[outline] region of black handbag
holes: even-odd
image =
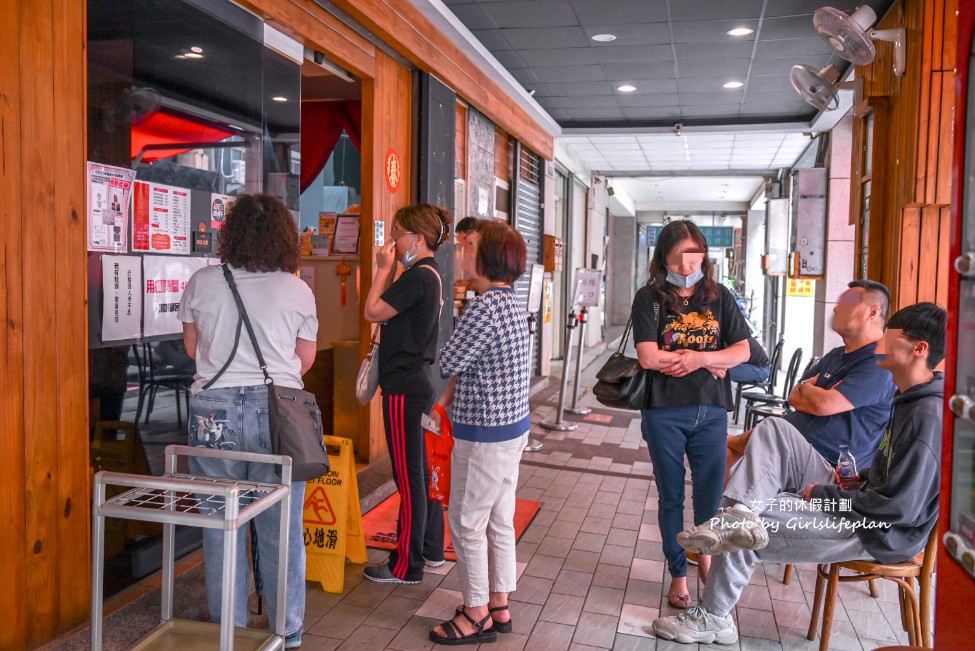
[[[617,351],[612,354],[596,375],[597,381],[592,390],[593,395],[602,404],[614,408],[638,410],[646,406],[649,388],[649,373],[640,366],[639,361],[624,354],[632,324],[632,316],[627,323]],[[659,304],[654,301],[654,313],[659,326]]]
[[[267,371],[267,366],[228,265],[224,264],[223,272],[232,292],[240,314],[233,350],[230,357],[224,366],[203,388],[209,388],[229,366],[237,350],[241,329],[241,322],[245,325],[263,373],[268,390],[268,407],[272,454],[289,456],[292,460],[292,481],[305,481],[323,476],[329,471],[329,459],[324,443],[324,434],[321,419],[321,412],[312,393],[299,389],[276,386]]]

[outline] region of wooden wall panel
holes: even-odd
[[[7,0],[0,23],[0,106],[3,128],[0,223],[4,233],[0,303],[4,318],[0,374],[3,378],[0,477],[4,497],[0,520],[5,547],[0,562],[4,584],[0,601],[6,619],[0,630],[0,649],[35,648],[85,620],[89,601],[89,494],[87,404],[87,349],[85,218],[85,3],[66,0],[43,2]]]
[[[861,98],[887,98],[889,128],[874,136],[884,138],[883,148],[877,147],[887,177],[881,182],[874,182],[871,196],[884,197],[883,205],[874,204],[871,219],[869,276],[892,287],[894,307],[902,307],[916,300],[935,300],[938,294],[937,276],[948,263],[947,239],[941,237],[940,210],[950,202],[952,158],[952,128],[957,0],[898,0],[879,24],[878,29],[905,27],[907,31],[907,74],[899,78],[892,73],[893,45],[883,42],[877,43],[877,56],[873,64],[857,69],[863,81]],[[924,268],[911,267],[916,261],[905,252],[913,247],[910,233],[915,225],[907,221],[917,214],[920,250],[924,252]],[[851,212],[858,215],[857,192],[851,194]],[[853,150],[855,171],[858,136],[855,132]],[[882,239],[876,240],[875,223],[882,229]],[[856,188],[860,174],[854,173],[853,183]]]
[[[510,168],[511,170],[512,148],[509,136],[502,129],[496,128],[495,132],[495,162],[494,166],[495,172],[495,176],[506,182],[510,183],[511,179]]]
[[[0,592],[0,612],[5,613],[4,624],[0,628],[0,649],[26,648],[28,611],[25,607],[27,572],[25,469],[24,387],[23,322],[23,230],[20,165],[22,145],[21,131],[21,107],[20,30],[26,10],[23,0],[9,0],[0,14],[0,120],[3,126],[3,136],[0,140],[0,226],[4,235],[0,247],[0,314],[3,318],[0,329],[0,374],[4,379],[0,393],[0,487],[4,494],[0,502],[0,537],[4,542],[4,550],[0,557],[0,574],[3,578],[3,588]]]
[[[950,281],[950,246],[951,224],[951,206],[943,206],[940,211],[939,241],[938,245],[939,259],[937,265],[937,286],[934,300],[941,306],[948,306],[948,289]]]
[[[921,212],[920,208],[912,206],[904,209],[901,221],[902,227],[901,246],[900,250],[901,270],[899,277],[899,285],[895,288],[891,287],[900,298],[903,305],[908,305],[917,301],[917,286],[918,268],[920,264],[920,238]]]
[[[360,77],[373,77],[376,47],[332,15],[326,12],[312,0],[238,0],[239,4],[249,9],[271,24],[313,49],[325,52],[330,60]]]
[[[455,144],[456,178],[467,181],[467,122],[468,116],[467,106],[465,103],[458,101],[456,112]]]
[[[87,411],[87,392],[76,390],[62,391],[62,387],[88,387],[86,343],[87,315],[77,302],[56,301],[57,374],[57,465],[59,469],[57,512],[58,561],[60,566],[57,595],[58,631],[67,630],[87,616],[91,581],[89,547],[73,542],[88,539],[90,530],[88,426],[85,419],[76,416]],[[57,137],[51,164],[53,176],[57,181],[54,197],[56,226],[54,279],[59,294],[87,299],[87,277],[78,271],[86,262],[86,190],[81,162],[86,158],[86,115],[71,105],[54,101],[54,123],[67,133],[79,134],[72,138]],[[54,40],[55,72],[53,83],[55,97],[86,97],[86,67],[77,63],[85,61],[86,23],[86,3],[73,0],[55,0]]]
[[[473,65],[463,52],[452,43],[412,4],[395,0],[333,0],[333,4],[377,35],[418,68],[435,75],[494,122],[508,131],[544,158],[553,158],[553,137],[502,91],[495,82]]]
[[[382,51],[376,51],[375,78],[363,81],[363,139],[362,144],[363,188],[360,248],[361,292],[365,297],[371,285],[375,250],[372,237],[374,220],[384,220],[388,238],[396,210],[411,203],[413,182],[411,178],[412,76],[410,72]],[[384,435],[381,402],[378,398],[362,409],[367,416],[361,419],[360,441],[369,441],[368,457],[370,461],[386,454],[387,449]],[[387,154],[392,147],[396,150],[400,163],[401,179],[397,192],[390,192],[386,184],[384,166]],[[371,336],[372,326],[363,320],[360,324],[360,356],[365,357]]]

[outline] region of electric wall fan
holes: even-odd
[[[823,7],[815,11],[813,17],[814,26],[820,36],[830,44],[840,56],[856,65],[866,65],[872,62],[876,55],[874,41],[885,41],[894,43],[893,69],[896,76],[903,76],[906,68],[906,32],[904,28],[880,30],[870,29],[878,18],[872,8],[866,5],[861,5],[850,15],[831,7]]]

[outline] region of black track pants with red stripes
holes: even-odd
[[[424,436],[420,419],[432,407],[432,395],[383,394],[383,414],[394,479],[401,498],[397,529],[397,545],[388,558],[389,568],[395,577],[409,581],[419,581],[423,578],[424,560],[437,561],[444,559],[444,521],[442,504],[428,499],[429,470],[426,457]]]

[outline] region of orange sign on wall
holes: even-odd
[[[787,296],[802,297],[813,297],[815,294],[815,287],[816,281],[811,279],[793,278],[789,278],[787,288]]]
[[[391,193],[395,193],[398,189],[402,176],[402,170],[400,160],[397,152],[394,148],[390,148],[386,155],[384,163],[384,174],[387,187]]]

